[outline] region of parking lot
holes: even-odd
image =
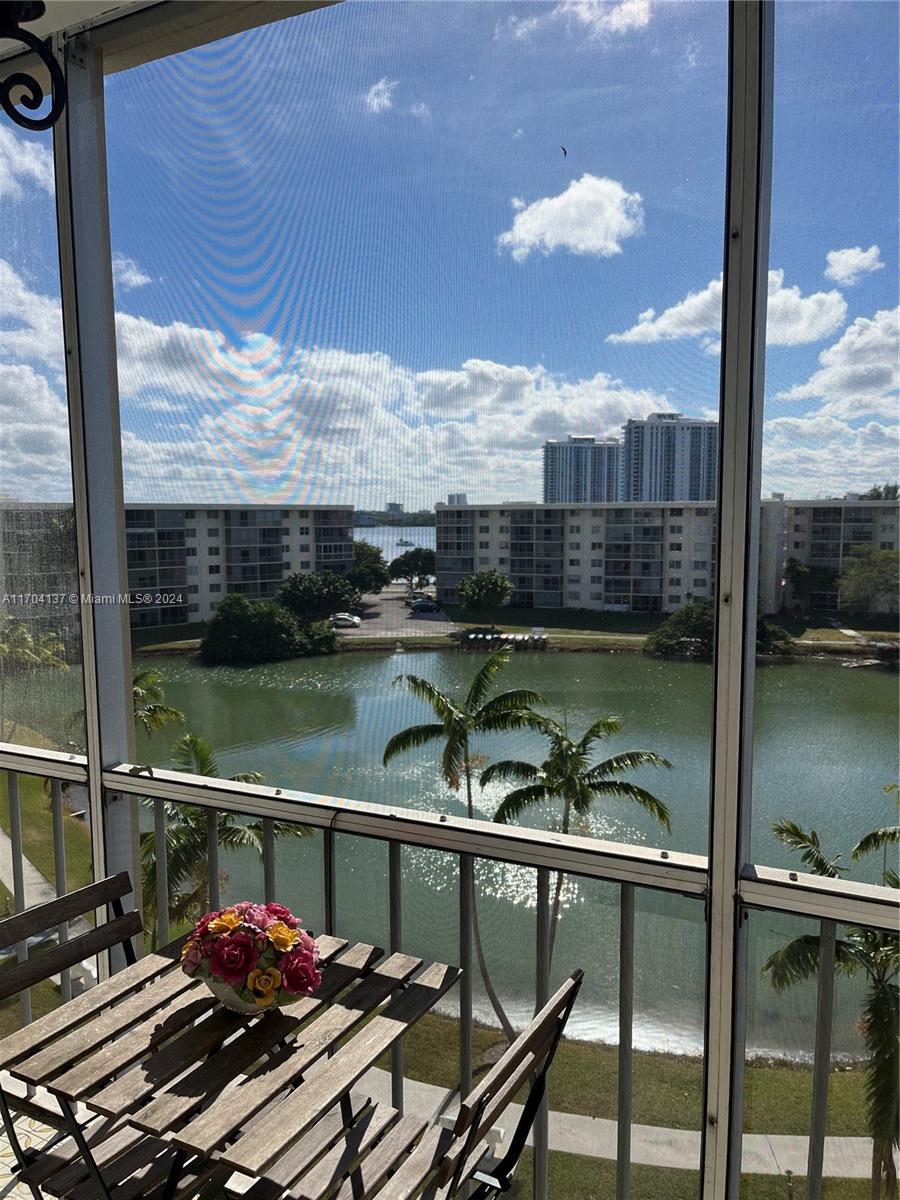
[[[341,637],[390,637],[438,636],[451,633],[458,627],[441,612],[423,613],[412,613],[404,603],[406,588],[401,584],[392,584],[378,595],[364,597],[361,625],[356,629],[342,628],[337,631]]]

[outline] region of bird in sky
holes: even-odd
[[[564,157],[567,157],[568,152],[566,146],[562,146],[560,147],[563,153]]]

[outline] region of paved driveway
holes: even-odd
[[[365,612],[359,629],[342,629],[338,631],[341,637],[353,638],[361,636],[389,638],[423,636],[434,637],[448,634],[458,627],[441,612],[413,614],[402,601],[407,591],[403,585],[392,584],[380,594],[364,597]]]

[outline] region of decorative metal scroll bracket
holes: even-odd
[[[51,128],[63,112],[66,101],[66,83],[64,73],[47,43],[20,25],[39,19],[45,12],[44,0],[0,0],[0,40],[9,39],[21,42],[35,52],[49,72],[51,84],[51,107],[48,113],[39,117],[28,116],[22,109],[38,112],[48,96],[39,81],[23,71],[16,71],[7,77],[0,79],[0,106],[13,122],[26,129],[40,131]],[[17,100],[13,100],[13,93],[18,93]]]

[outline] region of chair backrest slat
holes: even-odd
[[[526,1059],[531,1060],[537,1048],[546,1046],[564,1014],[568,1011],[581,984],[582,972],[578,971],[565,982],[508,1049],[484,1078],[462,1101],[453,1132],[458,1135],[465,1133],[471,1125],[475,1115],[481,1105],[489,1106],[492,1099]]]
[[[0,950],[14,946],[30,937],[50,930],[64,922],[83,915],[124,896],[131,892],[132,886],[128,872],[122,872],[116,875],[84,887],[51,901],[30,908],[0,922]]]
[[[142,922],[140,916],[135,910],[114,919],[75,938],[60,944],[48,951],[8,967],[0,972],[0,1000],[6,999],[44,980],[142,932]]]

